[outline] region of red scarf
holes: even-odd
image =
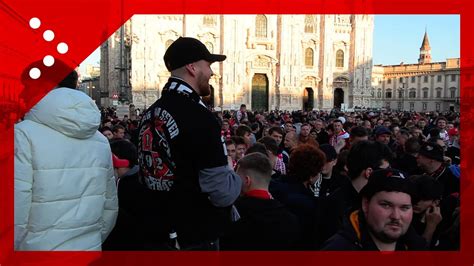
[[[221,130],[221,136],[225,137],[226,140],[230,140],[231,138],[231,136],[230,129],[226,130],[228,131]]]
[[[247,192],[246,191],[245,196],[250,197],[258,198],[263,199],[273,199],[272,195],[267,191],[265,190],[251,190]]]

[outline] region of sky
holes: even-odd
[[[425,28],[427,31],[431,48],[432,62],[444,61],[448,58],[453,58],[460,57],[460,15],[375,15],[374,26],[373,60],[374,64],[393,65],[402,62],[406,64],[417,63],[419,55],[419,49],[422,44]]]
[[[448,58],[453,58],[460,57],[460,15],[375,15],[373,53],[373,64],[391,65],[398,64],[402,62],[406,64],[417,63],[419,55],[419,49],[421,46],[425,30],[427,30],[431,48],[432,62],[444,61]],[[100,57],[100,52],[98,48],[80,65],[80,72],[85,73],[86,64],[99,65]]]

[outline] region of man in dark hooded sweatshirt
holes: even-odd
[[[361,208],[350,213],[342,229],[328,240],[323,246],[323,250],[352,250],[356,251],[361,250],[371,251],[420,250],[424,250],[427,248],[425,240],[414,231],[410,226],[413,216],[413,206],[417,201],[416,196],[416,190],[414,184],[403,176],[400,172],[394,169],[375,170],[366,186],[361,190],[362,202]]]

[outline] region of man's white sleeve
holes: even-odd
[[[107,175],[107,184],[105,198],[106,196],[105,206],[103,212],[103,216],[102,216],[104,224],[102,230],[102,243],[106,239],[112,230],[114,228],[118,213],[118,200],[116,182],[113,169],[112,162],[112,155],[110,155],[109,164]]]
[[[29,221],[29,215],[32,203],[32,191],[33,177],[32,158],[29,138],[21,131],[15,128],[14,137],[14,249],[20,249],[20,245],[27,234],[27,230]]]

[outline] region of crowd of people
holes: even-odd
[[[167,50],[163,59],[172,76],[163,89],[161,98],[142,113],[118,118],[111,108],[100,110],[92,106],[85,106],[93,115],[84,111],[78,112],[88,116],[87,128],[80,127],[79,122],[66,127],[76,116],[65,120],[59,111],[45,106],[72,89],[60,88],[39,103],[15,130],[15,143],[19,145],[15,157],[15,248],[23,250],[317,250],[459,250],[460,246],[460,162],[459,113],[425,113],[375,110],[354,112],[328,111],[249,111],[243,103],[239,110],[212,111],[200,98],[209,94],[209,79],[212,75],[211,63],[226,60],[224,55],[211,54],[201,42],[192,38],[179,38]],[[50,121],[41,117],[41,109],[63,119]],[[88,142],[101,142],[101,147],[88,148]],[[45,220],[40,218],[53,211],[57,214]],[[51,144],[55,144],[54,154],[44,158],[44,153],[52,153]],[[68,129],[86,133],[69,134]],[[103,136],[101,140],[95,133],[97,129]],[[49,175],[58,176],[54,180],[48,179]],[[110,145],[102,145],[107,138]],[[83,155],[77,151],[89,151]]]
[[[250,112],[243,104],[240,109],[235,111],[226,110],[213,113],[220,126],[220,135],[225,140],[226,150],[232,166],[240,176],[249,180],[242,185],[242,195],[234,204],[241,216],[220,238],[221,249],[240,250],[319,250],[383,250],[377,243],[383,243],[384,239],[378,240],[375,234],[361,243],[363,235],[355,236],[355,231],[368,233],[369,229],[354,229],[353,219],[367,222],[362,210],[363,203],[370,200],[376,193],[372,192],[366,197],[362,190],[370,180],[389,174],[392,180],[386,184],[376,183],[374,189],[391,193],[397,198],[403,192],[410,196],[405,203],[412,213],[409,219],[405,217],[385,218],[400,228],[400,237],[406,234],[414,243],[397,242],[397,249],[459,250],[459,223],[460,159],[459,114],[431,112],[427,113],[382,111],[345,112],[336,111],[290,111]],[[112,108],[105,117],[101,131],[113,143],[120,139],[128,139],[131,146],[139,146],[137,122],[127,118],[120,119],[114,115]],[[400,208],[389,202],[387,208]],[[247,191],[266,191],[256,195]]]

